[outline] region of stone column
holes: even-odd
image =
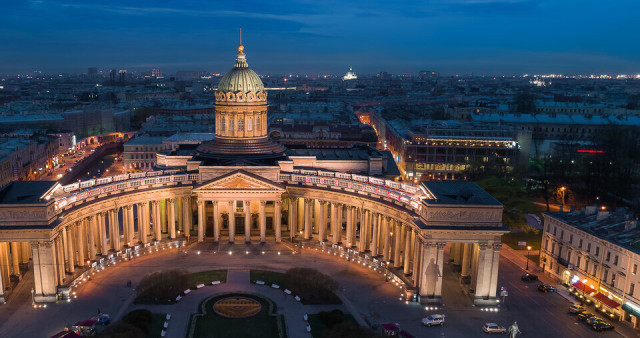
[[[9,255],[9,242],[0,242],[0,270],[1,278],[3,285],[10,285],[10,268],[11,270]]]
[[[107,214],[103,212],[99,213],[98,214],[98,223],[100,243],[100,251],[102,255],[106,256],[108,253],[109,248],[108,247],[107,243],[106,224],[106,220]]]
[[[475,301],[482,299],[489,296],[489,291],[491,275],[492,255],[489,243],[478,243],[478,250],[477,269],[476,267],[477,275],[475,289]]]
[[[295,236],[297,231],[297,221],[298,217],[297,212],[297,198],[295,197],[291,197],[290,199],[289,216],[289,223],[290,237],[292,241]]]
[[[228,218],[229,230],[229,243],[234,243],[235,241],[235,201],[230,201],[228,202],[229,206],[229,214]]]
[[[20,244],[19,242],[18,242],[12,242],[10,243],[13,273],[15,275],[20,279],[21,275],[19,267]],[[1,288],[0,292],[2,292]]]
[[[64,255],[63,240],[61,235],[58,235],[54,241],[55,249],[56,264],[57,268],[56,267],[57,275],[57,285],[63,284],[65,275],[65,260]]]
[[[84,220],[79,221],[76,226],[75,237],[77,252],[77,262],[79,266],[85,266],[85,251],[86,253],[85,247],[86,235],[85,231],[86,225],[86,220],[82,219]]]
[[[274,221],[275,235],[275,239],[276,243],[280,243],[281,241],[281,237],[282,207],[282,203],[279,199],[273,202],[275,207],[274,210]]]
[[[21,242],[21,250],[22,254],[20,256],[20,263],[28,263],[30,258],[31,258],[31,247],[29,242]]]
[[[346,241],[346,247],[351,247],[354,245],[353,236],[353,213],[352,211],[353,207],[349,206],[345,206],[346,208],[346,233],[345,237]]]
[[[493,249],[492,253],[493,257],[492,256],[491,272],[489,292],[488,297],[492,299],[496,298],[497,287],[500,252],[502,245],[503,244],[499,242],[495,242],[497,243],[493,243],[492,249]]]
[[[204,217],[205,219],[204,209],[205,205],[203,200],[198,199],[197,203],[198,211],[198,242],[203,242],[204,240]]]
[[[149,209],[148,202],[138,203],[138,214],[139,220],[138,227],[139,239],[141,243],[146,244],[148,239],[149,221]]]
[[[96,222],[96,217],[98,216],[90,216],[86,219],[88,220],[87,228],[88,232],[89,260],[94,260],[97,252],[96,253],[95,241],[96,227],[97,229]]]
[[[189,217],[191,213],[190,196],[185,196],[183,197],[182,198],[182,210],[183,226],[185,234],[186,235],[188,239],[190,237],[190,233],[192,224],[191,225],[190,219]],[[215,203],[214,206],[215,208]]]
[[[471,251],[471,244],[469,243],[463,243],[462,246],[462,264],[461,277],[465,277],[469,276],[470,271]]]
[[[399,221],[394,221],[395,225],[394,238],[395,236],[394,258],[393,256],[394,262],[394,267],[397,268],[401,267],[401,248],[402,236],[401,225]]]
[[[421,303],[441,303],[442,272],[445,243],[439,243],[427,242],[423,244],[423,254],[421,274],[420,289]]]
[[[123,206],[122,209],[122,221],[123,241],[124,241],[123,245],[128,245],[127,243],[127,239],[129,235],[128,233],[129,231],[129,216],[127,210],[127,206]],[[118,217],[118,213],[116,211],[116,217]]]
[[[404,249],[403,272],[406,276],[407,275],[409,274],[411,270],[410,260],[411,254],[411,239],[413,230],[412,230],[410,226],[406,225],[405,226],[407,227],[405,237]]]
[[[450,262],[451,260],[454,265],[461,265],[461,258],[462,258],[461,254],[462,248],[462,244],[460,243],[452,243],[450,249]]]
[[[312,227],[311,222],[311,203],[314,201],[305,197],[304,202],[304,239],[307,240],[311,238]]]
[[[121,250],[120,235],[120,228],[118,216],[118,210],[116,209],[112,210],[113,216],[113,221],[114,219],[113,226],[114,231],[113,234],[113,240],[114,240],[113,244],[113,248],[116,252]]]
[[[155,215],[154,224],[154,229],[155,239],[156,241],[160,241],[162,236],[161,232],[162,230],[162,219],[161,214],[160,201],[153,201],[154,215]]]
[[[170,239],[175,239],[176,237],[176,228],[175,207],[175,198],[169,198],[171,199],[167,199],[168,219],[168,227],[169,235]]]
[[[371,251],[371,256],[375,258],[378,254],[379,228],[379,219],[378,214],[372,213],[372,230]]]
[[[133,246],[135,242],[135,219],[134,214],[133,205],[129,205],[127,208],[128,215],[129,221],[129,230],[127,240],[127,242],[129,246]],[[138,211],[138,229],[139,227],[141,216],[139,212]]]
[[[412,234],[413,259],[412,274],[413,286],[418,288],[420,277],[420,265],[422,246],[415,230]]]
[[[265,209],[266,205],[266,201],[260,201],[259,208],[259,217],[260,237],[260,242],[265,244],[266,240],[266,214]]]
[[[360,227],[359,237],[358,248],[361,253],[365,252],[366,248],[366,238],[367,234],[366,233],[368,217],[367,212],[363,209],[359,209],[361,210]]]
[[[244,201],[243,204],[245,215],[245,227],[244,225],[245,233],[245,243],[251,243],[251,218],[250,205],[250,201]]]
[[[386,216],[382,216],[382,229],[381,234],[383,242],[383,259],[385,263],[389,261],[389,257],[390,247],[389,248],[390,241],[389,220],[390,219]]]
[[[45,242],[31,242],[31,246],[33,262],[34,276],[34,297],[36,302],[48,302],[56,300],[57,286],[57,279],[54,248],[55,248],[52,241]]]
[[[325,235],[327,219],[327,211],[326,213],[327,206],[326,201],[320,200],[319,203],[319,222],[318,233],[319,241],[322,242],[325,240]]]
[[[473,289],[474,291],[477,283],[477,281],[478,273],[477,273],[479,253],[479,247],[478,243],[473,243],[471,249],[471,254],[470,271],[471,281],[470,285]]]
[[[66,255],[66,270],[71,273],[73,274],[74,272],[74,260],[73,258],[74,254],[72,242],[70,239],[70,237],[67,233],[67,226],[66,226],[62,228],[63,249],[64,248],[65,249],[64,254],[65,257]]]
[[[340,228],[338,224],[338,207],[336,203],[332,201],[331,206],[331,223],[332,239],[332,243],[335,244],[339,244],[340,240],[339,232]]]
[[[213,216],[214,218],[213,221],[214,242],[219,242],[220,238],[220,217],[218,201],[213,201]]]

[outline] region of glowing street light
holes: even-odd
[[[529,254],[532,248],[531,246],[527,246],[527,256],[526,269],[524,270],[528,270],[529,269],[528,264],[529,266]]]

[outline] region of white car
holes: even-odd
[[[495,323],[485,323],[483,327],[483,331],[486,333],[506,333],[506,328],[499,325]]]
[[[421,321],[423,325],[428,326],[439,325],[443,325],[445,321],[445,315],[443,314],[433,314],[429,316],[422,319]]]

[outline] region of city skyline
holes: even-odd
[[[259,73],[341,74],[351,65],[358,73],[373,74],[382,71],[398,74],[416,73],[420,69],[434,70],[446,74],[494,74],[553,73],[574,74],[623,73],[636,74],[640,68],[640,48],[629,43],[638,39],[638,33],[633,28],[633,12],[639,5],[629,1],[581,6],[573,1],[461,0],[457,1],[430,1],[420,4],[391,4],[376,2],[365,8],[358,2],[322,2],[290,1],[285,4],[244,2],[240,4],[195,2],[178,7],[166,2],[129,3],[96,1],[82,2],[38,1],[8,4],[0,16],[5,24],[0,36],[9,52],[0,56],[0,73],[13,74],[33,71],[78,73],[98,64],[133,69],[160,68],[169,73],[179,70],[196,69],[224,73],[230,67],[228,60],[238,42],[238,29],[242,26],[248,60]]]

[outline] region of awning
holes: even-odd
[[[583,291],[588,294],[589,294],[595,291],[596,290],[592,287],[588,285],[586,285],[579,280],[572,284],[578,291]]]
[[[629,314],[634,316],[638,318],[640,318],[640,311],[637,310],[633,307],[627,304],[623,304],[622,307],[623,310]]]
[[[597,293],[592,297],[594,298],[602,303],[612,309],[614,309],[620,306],[621,304],[617,302],[605,295],[601,293]]]

